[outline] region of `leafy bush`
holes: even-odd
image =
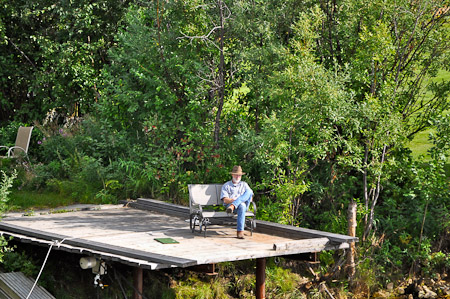
[[[9,177],[4,171],[0,171],[2,177],[0,181],[0,216],[4,216],[3,215],[8,207],[7,205],[9,200],[10,189],[13,185],[13,181],[17,175],[15,170]],[[7,254],[11,252],[12,248],[8,247],[8,242],[4,236],[0,236],[0,262],[5,262]]]
[[[289,297],[294,298],[299,295],[296,290],[301,279],[299,275],[291,272],[291,270],[280,267],[270,263],[266,269],[267,278],[266,291],[269,298],[280,298]]]
[[[17,134],[17,131],[21,123],[12,122],[7,125],[8,126],[2,127],[0,127],[0,145],[11,147],[9,146],[14,146],[15,139]],[[1,154],[4,155],[3,151]]]
[[[450,270],[450,253],[444,253],[441,251],[437,251],[439,252],[435,252],[430,255],[430,268],[429,270],[430,274],[443,273],[448,273]]]
[[[204,281],[196,279],[194,275],[186,281],[181,281],[176,284],[173,288],[175,292],[175,298],[179,299],[190,298],[195,298],[214,299],[216,298],[223,299],[230,298],[227,294],[227,288],[225,284],[219,279],[211,279],[208,281]]]
[[[31,258],[27,256],[25,252],[21,252],[21,253],[13,251],[9,251],[5,253],[2,266],[5,272],[15,272],[17,271],[22,272],[28,277],[35,277],[39,271],[38,266],[36,266],[36,262],[31,259]]]
[[[13,186],[13,182],[14,180],[17,176],[17,172],[15,171],[10,175],[8,176],[4,171],[0,171],[1,177],[2,175],[0,182],[0,214],[3,215],[7,208],[7,206],[9,199],[8,195],[9,195],[11,191],[9,189]]]

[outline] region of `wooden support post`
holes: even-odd
[[[133,284],[134,288],[134,294],[133,299],[142,299],[143,287],[143,269],[139,267],[134,267],[133,274],[134,280]]]
[[[256,299],[265,299],[265,282],[266,274],[265,276],[266,263],[266,259],[264,258],[257,258],[256,261]]]

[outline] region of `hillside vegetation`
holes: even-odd
[[[323,254],[317,282],[339,280],[339,296],[368,296],[399,281],[413,283],[418,279],[444,280],[450,268],[450,199],[448,169],[450,141],[449,92],[450,41],[448,0],[387,1],[359,0],[317,1],[239,0],[147,1],[119,0],[69,1],[1,1],[0,17],[0,144],[12,146],[20,125],[35,125],[28,156],[14,160],[0,159],[0,168],[8,178],[17,172],[7,208],[26,209],[61,206],[70,203],[116,203],[120,199],[150,197],[187,205],[187,183],[220,183],[228,180],[232,165],[241,165],[247,174],[244,178],[255,191],[259,219],[357,236],[360,240],[355,251],[349,250],[349,261],[355,258],[355,265],[336,267],[345,256],[341,251]]]

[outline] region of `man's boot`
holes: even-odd
[[[234,211],[234,207],[235,208],[233,204],[230,204],[226,210],[227,214],[228,214],[232,215]]]

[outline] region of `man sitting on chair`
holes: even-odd
[[[226,211],[230,214],[237,213],[237,238],[244,239],[245,215],[253,196],[253,192],[247,183],[240,180],[243,174],[241,166],[234,166],[231,173],[233,179],[229,181],[222,186],[220,199],[221,198],[223,201],[224,206],[228,209]]]

